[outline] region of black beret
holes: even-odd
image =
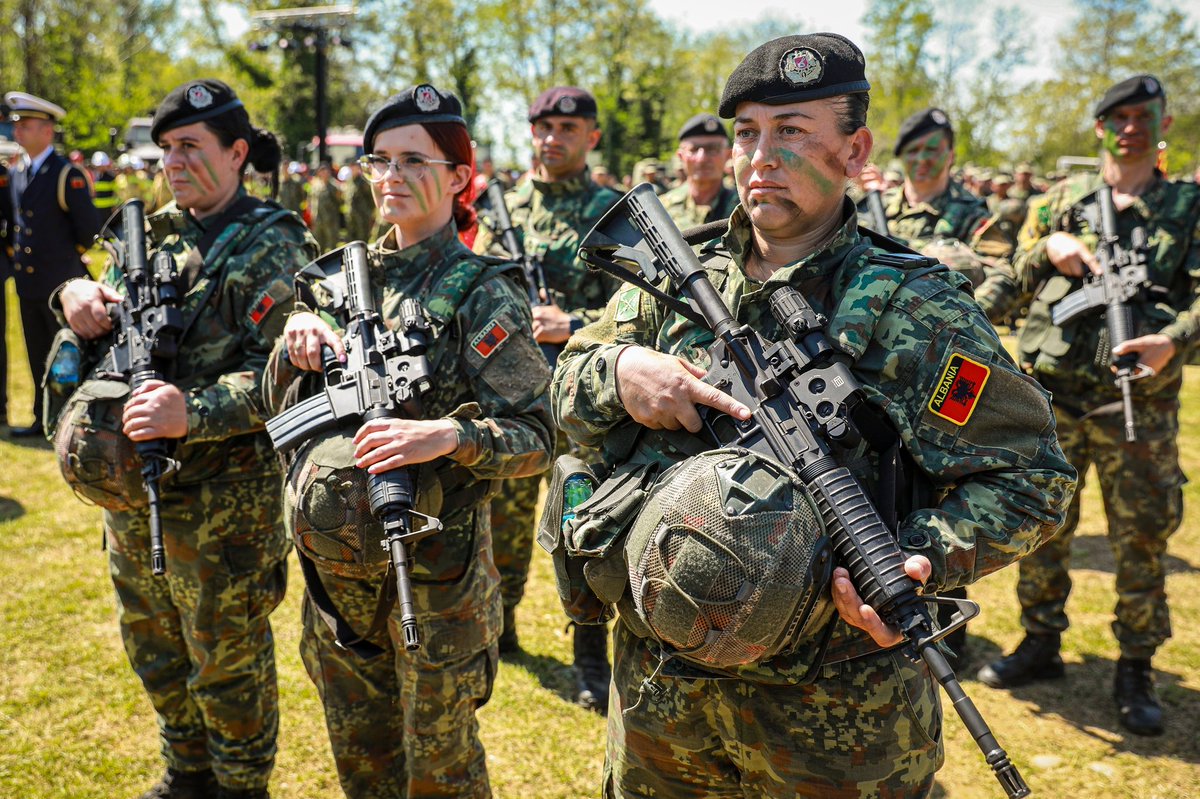
[[[731,74],[724,88],[718,111],[721,118],[733,119],[738,103],[750,101],[776,105],[870,91],[870,85],[865,77],[865,61],[862,53],[854,43],[842,36],[830,32],[782,37],[763,44],[748,55]]]
[[[161,134],[169,130],[214,118],[243,107],[243,103],[230,86],[217,79],[201,79],[184,83],[171,91],[155,110],[151,130],[151,139],[157,142]]]
[[[709,113],[701,113],[692,117],[685,122],[679,132],[678,137],[680,141],[692,136],[703,136],[722,135],[729,141],[728,131],[718,117]]]
[[[391,96],[371,114],[365,126],[363,138],[364,149],[368,154],[373,151],[375,137],[384,130],[411,124],[450,122],[466,125],[460,101],[453,93],[441,91],[429,84],[419,84]]]
[[[595,118],[597,114],[597,105],[594,97],[588,91],[572,86],[562,86],[549,89],[541,94],[529,108],[528,121],[532,123],[546,116],[556,115]]]
[[[940,129],[953,133],[953,129],[949,119],[945,112],[937,108],[928,108],[907,117],[901,124],[893,151],[894,155],[898,155],[912,141],[932,131]]]
[[[1150,75],[1139,75],[1125,80],[1109,88],[1096,106],[1094,113],[1095,118],[1101,118],[1117,106],[1141,102],[1157,98],[1165,98],[1165,92],[1160,81]]]

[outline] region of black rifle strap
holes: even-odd
[[[389,563],[377,599],[376,607],[370,626],[366,633],[359,635],[341,615],[321,580],[319,571],[300,547],[295,547],[309,595],[320,618],[334,634],[337,645],[364,659],[370,659],[384,654],[385,650],[369,640],[385,628],[392,608],[396,600],[396,587],[391,564]]]

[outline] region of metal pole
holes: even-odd
[[[328,160],[327,141],[327,110],[326,106],[327,76],[326,32],[324,28],[318,28],[316,38],[316,105],[318,148],[318,165]]]

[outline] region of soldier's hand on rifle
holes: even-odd
[[[874,608],[865,604],[853,585],[845,568],[839,566],[834,570],[831,588],[835,607],[842,619],[852,626],[866,631],[879,646],[889,647],[899,643],[904,639],[899,630],[884,623]],[[931,562],[924,556],[916,555],[908,558],[905,562],[905,571],[909,577],[924,584],[931,572]]]
[[[1088,270],[1093,274],[1100,274],[1101,268],[1093,252],[1079,239],[1071,234],[1059,231],[1054,233],[1047,239],[1045,251],[1048,259],[1059,272],[1070,277],[1083,277]]]
[[[729,395],[701,381],[707,371],[675,356],[663,354],[644,347],[629,346],[618,355],[615,369],[618,395],[633,420],[648,428],[677,430],[682,427],[694,433],[700,431],[702,424],[696,405],[706,405],[740,419],[749,419],[750,410]]]
[[[133,442],[165,438],[183,438],[188,432],[187,409],[186,400],[181,390],[175,385],[159,380],[148,380],[132,393],[124,408],[123,419],[123,432]]]
[[[864,166],[857,179],[860,186],[864,191],[882,191],[887,188],[885,183],[883,174],[880,170],[878,166],[873,163],[869,163]]]
[[[571,316],[555,304],[532,306],[533,324],[532,328],[535,339],[538,343],[558,344],[566,342],[570,336]]]
[[[1112,354],[1118,357],[1130,353],[1137,353],[1139,366],[1144,366],[1151,370],[1150,376],[1160,373],[1174,356],[1177,348],[1175,342],[1168,336],[1161,334],[1152,334],[1129,339],[1112,349]],[[1116,371],[1115,365],[1111,370]]]
[[[323,345],[331,346],[341,363],[346,361],[345,349],[341,339],[325,321],[315,314],[307,312],[297,312],[289,317],[284,330],[284,341],[290,362],[298,369],[310,371],[322,371],[321,349]]]
[[[456,424],[448,419],[417,420],[380,418],[363,424],[354,437],[356,465],[372,474],[377,474],[401,467],[424,463],[454,452],[458,448]]]
[[[113,324],[108,309],[108,303],[120,303],[123,297],[109,286],[90,280],[80,279],[70,281],[64,286],[60,294],[60,300],[64,315],[68,324],[75,333],[85,339],[96,339],[112,331]]]

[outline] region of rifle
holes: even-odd
[[[852,447],[861,435],[855,419],[866,419],[868,408],[864,392],[847,365],[839,359],[821,330],[825,321],[793,287],[776,288],[770,299],[772,313],[790,336],[773,343],[736,321],[651,188],[645,183],[634,188],[601,219],[581,244],[581,257],[592,265],[628,280],[631,268],[642,270],[637,283],[674,309],[715,334],[716,340],[710,349],[712,367],[704,380],[751,408],[751,419],[742,422],[703,407],[706,433],[721,447],[738,447],[761,452],[789,466],[815,499],[839,559],[862,598],[908,638],[904,651],[913,660],[919,655],[945,690],[1008,796],[1015,799],[1031,792],[955,676],[936,642],[978,614],[978,605],[970,601],[919,595],[920,585],[904,572],[905,558],[895,538],[859,481],[834,459],[830,441]],[[950,625],[938,631],[927,607],[929,603],[951,604],[959,611]],[[686,300],[686,304],[653,288],[664,276]]]
[[[890,236],[888,228],[886,213],[882,200],[882,193],[878,190],[872,190],[866,193],[866,200],[872,223],[871,227],[877,232],[885,236]]]
[[[133,393],[149,380],[164,380],[177,355],[179,339],[184,329],[184,321],[179,306],[180,294],[174,261],[170,254],[158,251],[148,268],[144,205],[140,199],[130,199],[121,207],[105,227],[109,234],[102,242],[123,274],[126,296],[113,307],[116,322],[114,343],[110,353],[113,373],[125,381]],[[166,574],[166,560],[161,521],[160,481],[178,469],[180,464],[171,457],[176,442],[167,438],[135,442],[135,450],[142,462],[141,474],[148,497],[151,565],[154,576]],[[118,214],[122,217],[121,233],[117,234],[110,226]]]
[[[1145,252],[1147,238],[1144,228],[1135,228],[1131,235],[1132,248],[1124,248],[1119,243],[1111,187],[1103,184],[1097,192],[1101,233],[1096,251],[1101,270],[1100,274],[1087,276],[1082,287],[1068,294],[1050,310],[1053,325],[1060,326],[1083,314],[1103,311],[1105,316],[1109,350],[1134,337],[1133,317],[1130,302],[1155,289],[1149,282]],[[1121,391],[1126,442],[1136,441],[1131,385],[1132,381],[1147,376],[1150,372],[1139,367],[1137,353],[1129,353],[1113,361],[1116,371],[1115,383]]]
[[[367,422],[378,418],[419,418],[421,396],[432,387],[426,353],[431,330],[418,301],[407,297],[400,304],[401,326],[395,331],[388,330],[377,312],[370,286],[365,244],[358,240],[328,254],[301,270],[300,276],[317,279],[335,294],[335,304],[347,309],[349,320],[344,338],[348,362],[343,366],[328,346],[322,348],[325,389],[267,421],[266,429],[277,452],[287,452],[318,434],[351,421]],[[415,510],[415,486],[412,472],[408,466],[366,476],[371,513],[381,522],[394,573],[405,648],[412,651],[420,648],[406,546],[442,530],[441,521]],[[340,275],[326,279],[328,265],[340,261]]]
[[[498,233],[505,249],[512,259],[521,266],[531,306],[550,305],[549,292],[541,260],[528,254],[512,222],[504,197],[503,185],[497,180],[492,180],[488,185],[486,191],[490,207],[497,223],[493,231]],[[538,344],[552,369],[555,365],[563,346],[559,344]]]

